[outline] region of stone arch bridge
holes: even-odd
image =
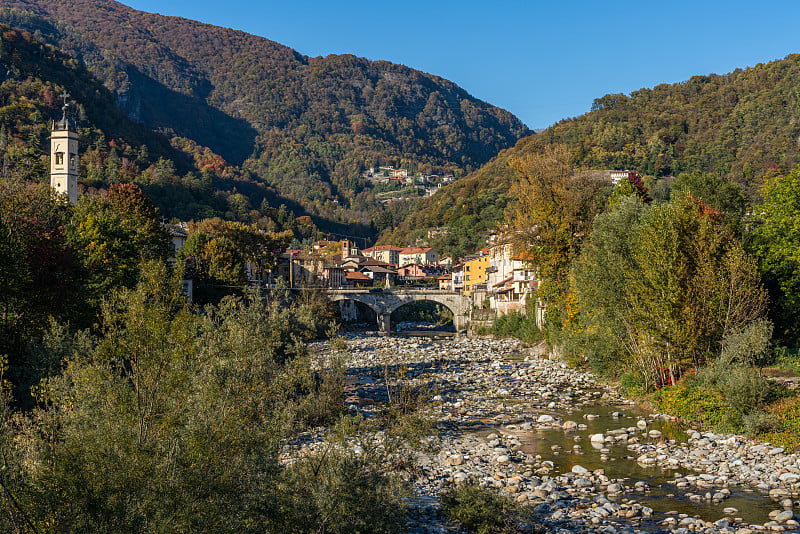
[[[454,327],[457,332],[465,331],[472,307],[472,301],[470,297],[452,291],[436,290],[424,290],[392,289],[376,291],[375,289],[331,289],[326,292],[331,301],[351,300],[363,303],[377,314],[380,332],[391,332],[391,314],[404,305],[417,301],[431,301],[436,302],[448,308],[453,314]]]

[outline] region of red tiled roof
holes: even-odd
[[[534,251],[530,250],[532,251],[521,252],[511,258],[514,260],[533,261],[535,255]]]
[[[371,278],[360,272],[346,272],[345,275],[347,280],[371,280]]]
[[[404,250],[404,248],[391,245],[377,245],[363,250],[362,252],[385,251],[400,251]]]
[[[510,276],[505,279],[493,285],[493,287],[501,287],[505,285],[505,284],[513,279],[513,276]]]

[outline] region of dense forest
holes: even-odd
[[[638,90],[628,95],[619,94],[602,96],[592,103],[591,111],[577,118],[565,119],[541,133],[525,139],[486,166],[432,197],[420,202],[419,211],[392,233],[382,237],[384,242],[401,242],[421,236],[432,226],[451,226],[451,232],[466,243],[480,244],[486,230],[503,220],[502,213],[513,178],[508,162],[542,150],[546,145],[563,144],[575,150],[577,165],[595,169],[627,169],[641,172],[652,189],[665,189],[659,182],[669,183],[672,176],[698,171],[716,174],[743,186],[750,195],[756,197],[765,176],[791,170],[800,160],[798,153],[800,98],[800,55],[791,55],[786,58],[721,75],[695,76],[685,82]],[[469,252],[464,249],[451,244],[455,251]],[[499,209],[486,209],[489,203]]]
[[[345,55],[311,58],[264,38],[180,18],[144,13],[110,1],[84,0],[63,4],[34,0],[4,0],[0,20],[25,29],[68,52],[106,85],[127,115],[172,138],[189,139],[219,155],[228,166],[236,167],[304,208],[310,214],[330,221],[365,224],[362,234],[376,231],[369,225],[379,211],[368,183],[360,174],[373,165],[403,166],[411,172],[468,173],[530,132],[514,115],[474,98],[451,82],[404,66]],[[261,201],[242,191],[254,207]]]

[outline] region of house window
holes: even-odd
[[[55,165],[59,165],[59,166],[64,164],[64,153],[62,152],[56,152],[55,155]]]
[[[75,153],[70,153],[69,162],[70,167],[76,167],[77,163],[77,158]]]

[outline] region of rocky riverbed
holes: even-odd
[[[680,428],[668,415],[644,413],[614,390],[598,383],[591,375],[574,371],[557,361],[533,355],[529,349],[514,340],[468,339],[430,340],[360,335],[347,337],[346,362],[349,384],[347,401],[351,411],[369,417],[388,399],[384,378],[399,367],[410,382],[431,389],[430,413],[435,421],[437,453],[415,453],[417,467],[409,532],[458,532],[441,517],[438,495],[449,487],[472,480],[497,490],[532,509],[532,522],[519,528],[523,531],[634,533],[639,532],[800,532],[795,513],[800,495],[800,463],[796,454],[739,436],[717,434]],[[313,345],[322,366],[333,353],[328,342]]]

